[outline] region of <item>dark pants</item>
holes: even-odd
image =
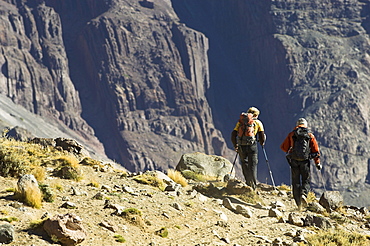
[[[291,172],[291,179],[293,192],[293,196],[297,206],[301,206],[301,196],[303,195],[307,196],[307,195],[310,190],[310,183],[311,179],[310,174],[310,161],[308,160],[300,161],[294,160],[290,160]]]
[[[246,183],[248,185],[254,189],[256,188],[257,178],[257,171],[258,157],[258,153],[257,142],[253,143],[255,144],[249,145],[241,145],[238,150],[240,161],[241,164],[244,177],[245,177]]]

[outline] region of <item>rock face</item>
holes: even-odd
[[[6,27],[1,38],[2,54],[0,60],[2,71],[0,75],[0,85],[4,94],[33,113],[58,120],[83,135],[91,141],[96,141],[96,136],[103,145],[107,156],[122,163],[128,170],[162,169],[175,166],[183,153],[195,150],[220,155],[224,155],[227,150],[225,142],[219,130],[214,127],[211,112],[205,94],[210,85],[207,53],[208,49],[208,39],[201,33],[191,29],[180,23],[171,6],[171,1],[162,1],[153,8],[130,1],[38,1],[12,1],[2,2],[2,21]]]
[[[266,148],[276,181],[287,183],[289,168],[279,146],[299,117],[305,117],[318,140],[322,152],[323,176],[313,171],[313,186],[340,189],[366,182],[370,162],[368,104],[370,66],[368,30],[370,29],[368,1],[316,0],[307,2],[274,0],[228,1],[224,0],[142,1],[116,0],[99,1],[85,0],[33,0],[23,1],[8,0],[0,2],[0,81],[0,94],[33,113],[53,121],[55,125],[65,125],[96,151],[117,161],[131,171],[174,168],[183,154],[196,151],[233,158],[228,139],[240,112],[251,106],[258,106],[267,136]],[[259,167],[259,180],[264,181],[270,175],[261,155]]]
[[[337,0],[301,2],[297,1],[201,1],[190,0],[188,1],[173,1],[174,7],[181,20],[191,27],[201,31],[211,40],[209,53],[211,77],[211,88],[226,88],[221,91],[211,90],[210,95],[218,99],[211,102],[211,107],[218,109],[213,111],[215,119],[237,119],[237,115],[251,105],[256,105],[261,111],[260,119],[264,122],[267,139],[266,147],[277,183],[290,181],[280,179],[288,176],[289,171],[284,155],[278,148],[299,117],[305,117],[319,142],[322,152],[323,178],[313,169],[314,186],[338,189],[352,185],[364,183],[367,178],[369,166],[369,109],[367,96],[369,92],[369,41],[368,37],[369,23],[369,1],[345,1]],[[216,126],[224,133],[230,132],[229,120],[217,120]],[[267,170],[259,177],[268,177]],[[223,97],[224,93],[230,97]]]

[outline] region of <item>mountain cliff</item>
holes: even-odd
[[[131,171],[153,169],[162,170],[176,166],[182,154],[196,151],[233,158],[229,136],[240,113],[251,106],[259,107],[267,136],[266,150],[277,183],[289,183],[289,168],[279,146],[299,117],[305,117],[318,140],[322,152],[323,176],[313,170],[313,183],[315,187],[345,190],[349,187],[363,188],[367,183],[369,164],[369,79],[369,1],[346,1],[334,0],[297,2],[257,0],[243,1],[184,0],[180,1],[73,0],[7,0],[0,2],[0,67],[0,94],[33,114],[49,120],[49,127],[63,125],[65,134],[72,134],[97,153],[117,161]],[[269,174],[261,154],[259,168],[259,179],[264,183]],[[11,125],[15,125],[8,113],[0,118]],[[25,124],[20,115],[17,124]],[[39,123],[38,128],[46,127]]]

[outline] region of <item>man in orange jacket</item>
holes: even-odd
[[[308,131],[307,121],[303,118],[300,118],[297,122],[295,127],[293,131],[289,133],[280,147],[287,154],[286,156],[289,164],[291,168],[291,176],[292,180],[293,196],[296,203],[299,209],[303,207],[307,206],[307,195],[310,189],[310,183],[311,179],[310,174],[310,159],[313,159],[317,169],[321,171],[320,156],[319,147],[315,137],[312,133]]]

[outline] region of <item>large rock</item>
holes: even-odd
[[[199,174],[206,175],[214,177],[220,177],[222,178],[232,170],[232,164],[228,160],[220,156],[211,155],[207,155],[203,153],[196,152],[196,153],[183,154],[176,168],[176,170],[180,171],[189,170]]]
[[[71,246],[79,244],[85,240],[87,235],[86,231],[83,226],[81,219],[77,216],[73,214],[68,213],[63,215],[56,215],[53,217],[48,219],[44,222],[43,227],[50,237],[54,237],[57,241],[66,246]]]
[[[320,228],[326,230],[332,228],[333,228],[333,226],[329,219],[321,216],[309,215],[311,214],[307,215],[305,219],[304,220],[304,225],[307,226],[312,226]]]
[[[5,134],[5,137],[14,139],[18,141],[25,141],[25,142],[35,137],[34,136],[29,130],[28,130],[22,127],[16,126],[11,129]]]
[[[34,175],[30,174],[25,174],[18,179],[17,184],[17,192],[21,199],[22,199],[27,197],[27,192],[31,192],[30,191],[34,192],[38,191],[39,194],[40,192],[39,185]]]
[[[321,205],[329,212],[336,210],[342,207],[343,205],[343,198],[339,191],[325,191],[320,198],[319,203]]]
[[[1,225],[0,226],[0,243],[3,244],[8,244],[14,241],[15,236],[14,227],[10,224],[3,224]]]

